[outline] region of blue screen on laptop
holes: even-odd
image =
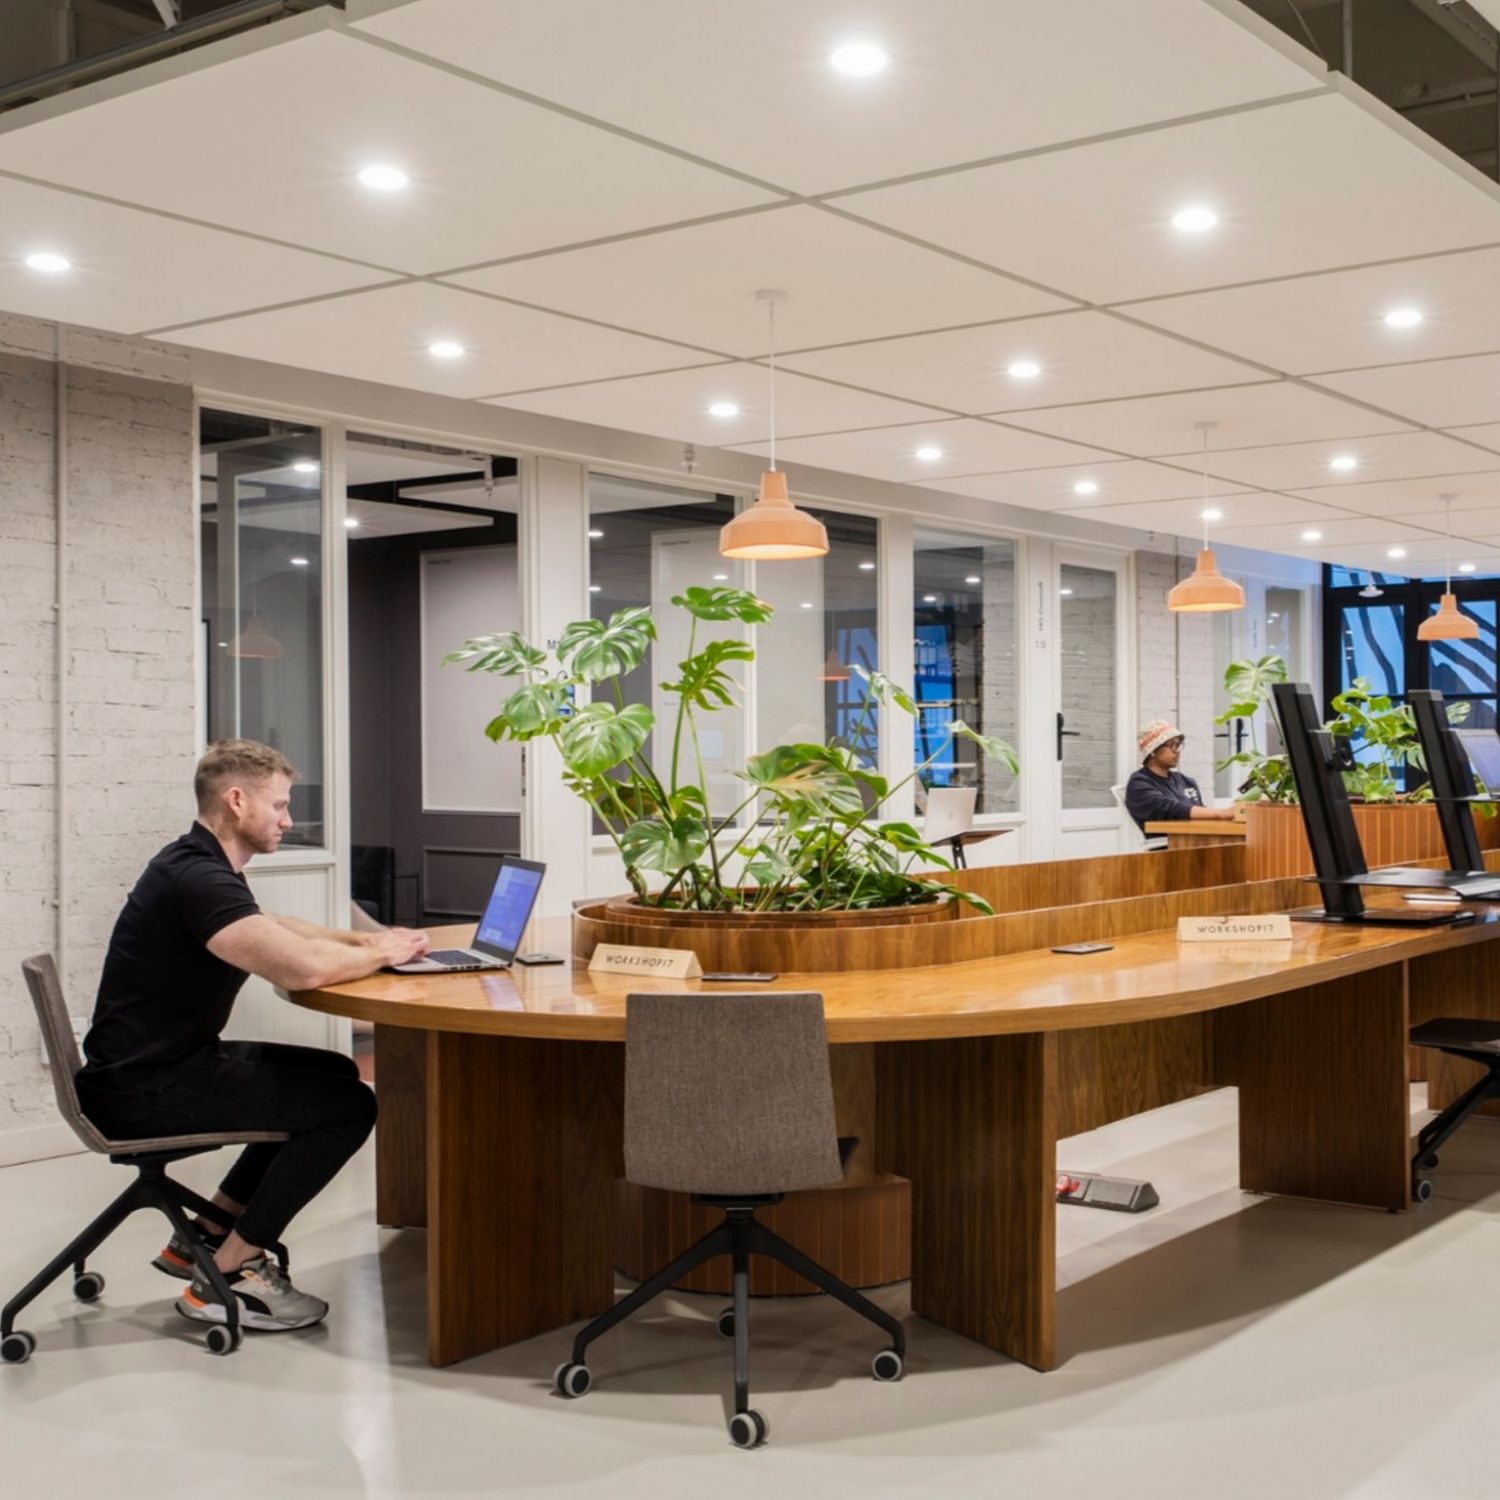
[[[500,950],[507,955],[513,954],[520,942],[537,896],[542,877],[541,870],[504,864],[501,868],[493,891],[477,932],[476,943],[488,949]]]

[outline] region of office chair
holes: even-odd
[[[1168,840],[1161,836],[1148,837],[1130,814],[1126,805],[1126,790],[1123,784],[1111,785],[1110,791],[1117,805],[1124,815],[1123,821],[1128,831],[1134,835],[1140,848],[1152,852],[1164,850],[1168,847]]]
[[[857,1140],[837,1138],[822,997],[813,993],[772,994],[633,994],[628,996],[624,1128],[625,1176],[635,1184],[692,1194],[693,1201],[724,1209],[723,1222],[582,1330],[575,1339],[571,1359],[554,1372],[554,1389],[567,1398],[581,1397],[593,1385],[585,1354],[590,1344],[698,1266],[722,1254],[733,1258],[733,1305],[718,1316],[718,1333],[734,1340],[734,1411],[727,1426],[736,1447],[755,1448],[769,1433],[764,1416],[749,1407],[749,1257],[756,1254],[776,1259],[883,1330],[892,1342],[873,1357],[872,1372],[878,1381],[897,1381],[903,1373],[905,1339],[902,1324],[756,1220],[756,1209],[779,1202],[788,1191],[831,1185],[841,1178]]]
[[[1422,1023],[1410,1029],[1409,1038],[1413,1045],[1429,1047],[1476,1064],[1487,1070],[1484,1076],[1432,1120],[1419,1133],[1412,1165],[1412,1190],[1415,1201],[1424,1202],[1432,1197],[1433,1185],[1421,1172],[1434,1170],[1439,1164],[1438,1149],[1460,1126],[1469,1115],[1490,1099],[1500,1098],[1500,1021],[1475,1019],[1441,1018]]]
[[[59,1111],[88,1151],[109,1155],[111,1162],[135,1167],[138,1178],[45,1267],[0,1313],[0,1361],[9,1364],[25,1363],[37,1347],[34,1334],[15,1328],[15,1318],[72,1264],[74,1296],[83,1303],[96,1302],[106,1288],[103,1274],[87,1269],[87,1259],[135,1210],[157,1208],[192,1250],[197,1267],[207,1276],[227,1310],[227,1323],[210,1327],[205,1342],[212,1353],[225,1356],[241,1346],[238,1301],[187,1217],[188,1210],[232,1228],[234,1217],[168,1177],[165,1169],[176,1161],[225,1146],[288,1140],[286,1133],[254,1132],[200,1134],[121,1141],[106,1139],[81,1110],[74,1080],[82,1064],[53,957],[46,953],[24,960],[22,969],[42,1031]],[[270,1247],[284,1267],[289,1263],[284,1246]]]

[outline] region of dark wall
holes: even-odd
[[[500,854],[520,852],[519,818],[509,814],[429,814],[422,811],[420,611],[420,558],[427,551],[516,544],[515,517],[498,514],[490,527],[350,541],[348,567],[352,843],[393,846],[395,852],[397,921],[415,923],[476,915],[488,893]]]

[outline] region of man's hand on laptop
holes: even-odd
[[[422,958],[430,951],[431,942],[427,933],[419,930],[396,927],[365,935],[371,945],[377,951],[381,966],[393,966]]]

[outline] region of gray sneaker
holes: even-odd
[[[271,1332],[299,1329],[320,1323],[329,1310],[329,1303],[295,1289],[283,1267],[264,1255],[246,1263],[238,1272],[226,1278],[239,1301],[239,1321],[243,1329]],[[196,1273],[186,1293],[175,1304],[179,1313],[193,1320],[227,1324],[227,1311],[210,1282],[200,1273]]]

